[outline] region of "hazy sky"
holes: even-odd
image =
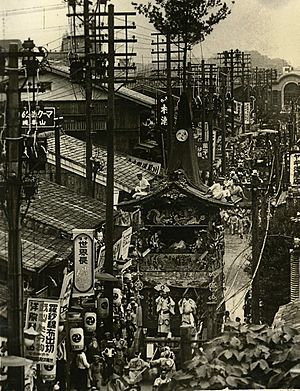
[[[280,57],[285,59],[295,66],[300,67],[300,0],[235,0],[231,13],[226,20],[220,23],[202,45],[194,49],[194,56],[201,58],[202,53],[205,58],[227,49],[256,50],[271,57]],[[68,19],[66,15],[67,9],[66,3],[62,0],[0,0],[0,35],[1,39],[18,38],[22,40],[31,37],[37,44],[46,46],[50,49],[58,49],[60,45],[60,39],[63,33],[68,32]],[[148,25],[143,16],[138,16],[136,20],[138,27],[136,33],[138,40],[135,49],[143,58],[143,62],[149,62],[151,58],[151,33],[152,27]],[[127,11],[132,11],[131,0],[112,0],[116,10]],[[50,10],[48,7],[59,8]]]

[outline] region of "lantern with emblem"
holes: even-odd
[[[84,333],[83,329],[78,327],[79,328],[71,328],[70,331],[70,340],[71,346],[73,351],[77,351],[85,349],[84,348]]]
[[[86,312],[84,316],[84,326],[86,331],[88,332],[92,332],[96,331],[97,320],[97,316],[96,313],[92,312]]]
[[[40,374],[42,379],[48,381],[54,381],[56,377],[56,365],[45,364],[41,364],[40,369]]]

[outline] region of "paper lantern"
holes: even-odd
[[[97,312],[99,317],[103,319],[103,318],[107,318],[109,314],[109,303],[108,298],[98,298],[97,301]]]
[[[114,305],[118,306],[117,307],[121,306],[122,302],[122,292],[120,288],[113,288],[113,301]]]
[[[41,364],[40,369],[40,374],[42,379],[44,380],[51,381],[55,380],[56,376],[56,365],[45,364]]]
[[[70,339],[72,350],[76,351],[83,350],[84,348],[84,332],[82,328],[71,328],[70,331]]]
[[[96,313],[92,312],[86,312],[84,315],[84,326],[86,331],[88,332],[92,332],[96,330],[97,318]]]

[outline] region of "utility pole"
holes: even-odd
[[[173,113],[174,111],[173,106],[172,85],[172,81],[171,58],[171,40],[169,30],[166,36],[166,43],[167,61],[166,65],[167,69],[167,108],[168,110],[167,115],[168,113],[167,120],[167,160],[166,162],[163,158],[164,164],[164,168],[167,169],[168,159],[171,149],[171,137],[173,126]],[[163,154],[165,155],[165,151],[163,150]],[[162,141],[163,139],[163,134],[162,136]]]
[[[18,44],[9,44],[8,79],[7,99],[7,131],[8,137],[6,138],[7,158],[7,171],[6,175],[7,181],[7,209],[8,231],[8,304],[7,308],[8,314],[8,354],[24,357],[24,337],[23,332],[24,326],[23,293],[23,280],[21,246],[21,222],[20,215],[21,193],[21,165],[22,145],[23,139],[20,135],[19,120],[19,93]],[[9,367],[8,372],[8,379],[9,389],[17,391],[24,389],[24,367]]]
[[[252,213],[252,275],[255,273],[259,258],[260,253],[259,230],[259,186],[261,183],[259,177],[255,175],[252,175],[251,189],[252,201],[251,209]],[[259,323],[259,284],[258,271],[252,283],[252,287],[251,314],[252,323],[257,324]]]
[[[115,142],[114,133],[114,112],[115,108],[114,101],[114,63],[115,59],[114,48],[114,6],[109,3],[108,10],[108,105],[107,128],[107,173],[106,196],[106,213],[105,236],[105,271],[108,273],[113,274],[113,241],[114,221],[113,217],[114,205],[114,140]],[[108,330],[113,330],[113,289],[112,282],[107,282],[105,289],[105,297],[107,297],[109,301],[109,314],[106,325]]]
[[[209,134],[208,139],[208,150],[209,170],[209,185],[210,187],[213,183],[213,149],[214,145],[213,140],[213,103],[214,105],[213,98],[213,69],[214,65],[210,63],[209,70],[209,105],[208,109],[209,113],[208,116],[209,116],[208,121],[208,130]]]
[[[85,53],[85,99],[86,131],[85,133],[86,137],[86,194],[92,197],[92,160],[91,162],[92,154],[92,139],[91,135],[92,131],[92,118],[91,120],[92,112],[91,114],[92,106],[92,74],[91,69],[90,48],[91,44],[90,39],[90,25],[89,6],[90,0],[84,0],[84,31]]]
[[[60,125],[56,124],[55,125],[55,182],[60,185],[61,185],[61,164],[60,145]]]
[[[221,68],[220,76],[221,82],[221,97],[222,101],[221,114],[221,144],[222,164],[222,174],[225,178],[226,172],[226,130],[227,132],[226,125],[226,91],[227,73],[227,69],[228,68],[225,67]]]
[[[205,137],[206,112],[206,107],[205,103],[206,97],[206,92],[205,79],[206,81],[205,74],[205,60],[201,60],[201,96],[202,100],[201,111],[202,112],[201,117],[202,138],[202,143],[206,142]]]
[[[242,95],[242,133],[245,133],[245,67],[244,56],[244,52],[241,53],[242,58],[241,67],[241,77]]]

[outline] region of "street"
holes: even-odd
[[[243,321],[244,315],[243,310],[244,300],[247,289],[245,286],[249,280],[249,277],[244,270],[247,258],[251,255],[251,249],[249,242],[248,235],[244,235],[243,240],[237,235],[230,235],[228,232],[225,236],[224,274],[225,286],[225,292],[224,292],[226,304],[226,308],[230,313],[231,321],[238,317]],[[238,293],[234,295],[238,290]]]

